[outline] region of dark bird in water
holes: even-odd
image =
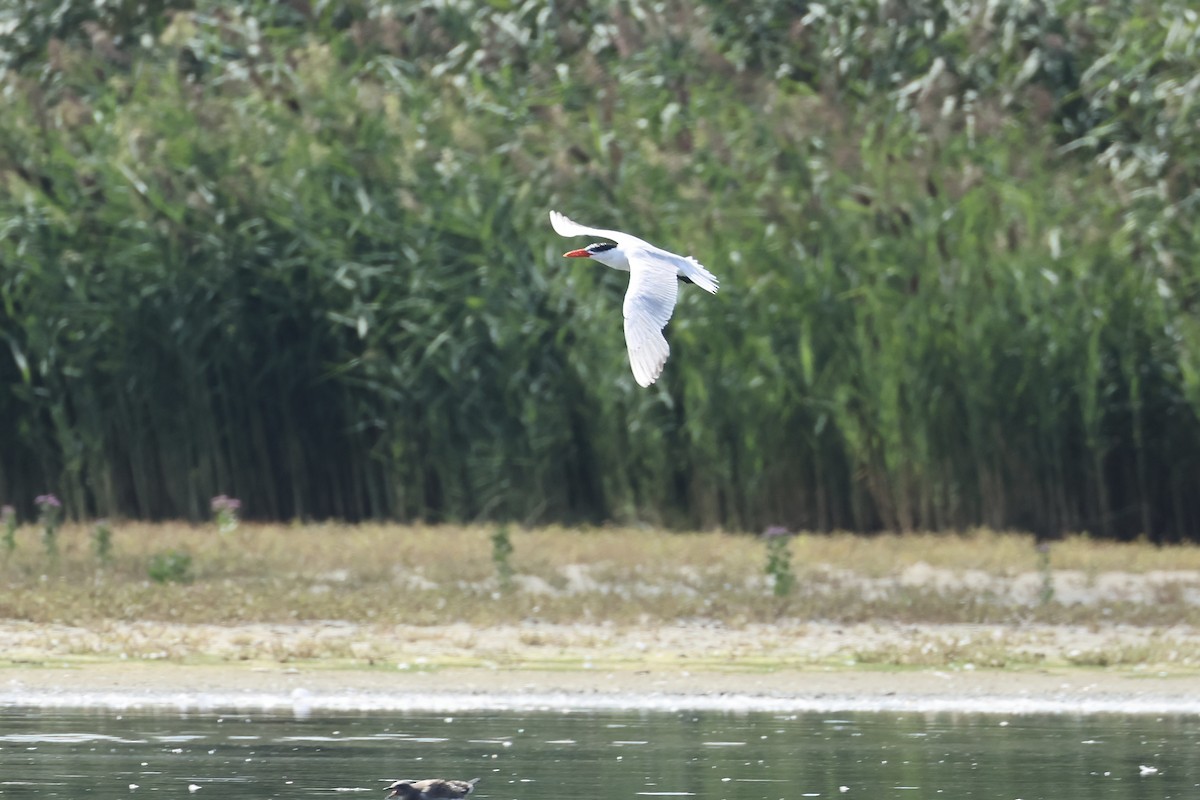
[[[462,800],[472,793],[479,778],[474,778],[468,781],[448,779],[398,780],[387,787],[387,799],[396,798],[403,800]]]

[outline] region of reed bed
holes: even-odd
[[[0,14],[0,379],[0,499],[31,520],[34,496],[55,491],[71,518],[204,519],[212,495],[235,495],[250,518],[631,523],[678,529],[950,530],[979,527],[1166,541],[1194,538],[1200,527],[1200,324],[1196,323],[1198,141],[1199,22],[1188,3],[832,3],[570,3],[215,2],[70,2],[52,13],[30,2]],[[674,353],[662,381],[647,392],[632,384],[620,335],[620,277],[563,262],[545,213],[555,207],[592,224],[622,228],[696,255],[724,280],[716,299],[685,291],[669,334]],[[430,605],[421,596],[390,601],[409,610]],[[384,536],[371,526],[329,538]],[[228,556],[196,557],[201,574]]]

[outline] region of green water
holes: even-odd
[[[1179,716],[1022,716],[874,713],[796,715],[650,712],[411,714],[293,717],[238,714],[78,714],[0,708],[0,799],[43,800],[50,798],[226,800],[252,798],[382,798],[385,780],[406,777],[482,777],[474,798],[481,800],[557,800],[561,798],[693,797],[702,800],[776,800],[780,798],[1050,798],[1200,798],[1200,718]],[[1143,776],[1141,765],[1158,769]]]

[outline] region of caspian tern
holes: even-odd
[[[550,211],[551,226],[563,237],[587,235],[610,240],[567,252],[565,258],[591,258],[611,268],[630,272],[629,286],[623,302],[624,329],[630,363],[636,382],[643,387],[648,387],[658,379],[671,351],[662,331],[671,318],[677,298],[677,279],[692,283],[715,295],[719,289],[719,280],[693,257],[676,255],[626,233],[583,226],[555,211]]]

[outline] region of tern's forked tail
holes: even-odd
[[[719,287],[719,279],[691,256],[685,258],[684,262],[679,269],[680,273],[695,285],[713,294],[717,294]]]

